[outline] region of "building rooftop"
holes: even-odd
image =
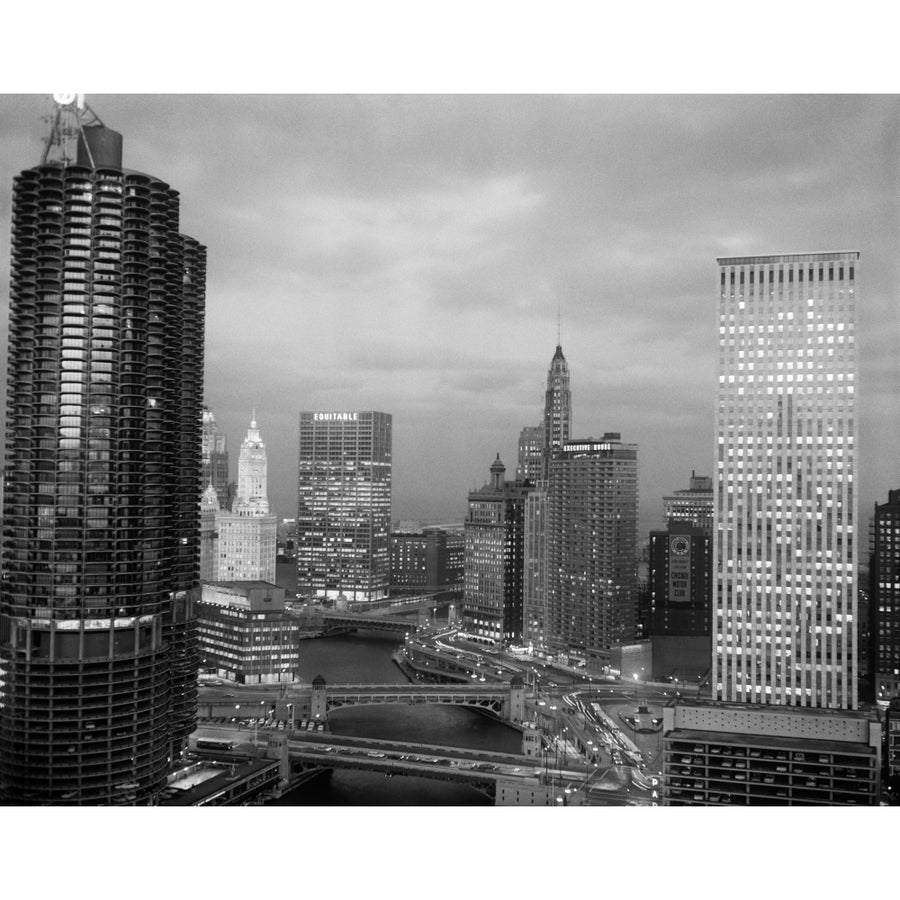
[[[788,716],[809,714],[819,716],[866,719],[874,722],[878,718],[876,713],[865,709],[852,710],[794,706],[779,704],[768,704],[714,700],[705,698],[682,698],[672,698],[667,705],[676,706],[727,710],[738,712],[745,712],[772,713]]]
[[[777,253],[755,256],[725,257],[717,258],[718,264],[723,265],[762,264],[784,262],[788,261],[805,262],[833,261],[841,258],[852,257],[858,259],[861,253],[856,250],[846,250],[844,251],[821,251],[782,253]]]
[[[210,583],[217,587],[232,591],[236,593],[245,595],[253,589],[278,588],[278,586],[272,583],[260,580],[253,581],[219,581]]]
[[[211,605],[237,607],[254,611],[278,611],[284,609],[285,589],[277,585],[263,581],[242,581],[238,582],[203,582],[201,602]]]
[[[876,754],[876,749],[864,743],[837,741],[812,737],[748,734],[677,728],[665,733],[666,737],[684,741],[696,741],[752,747],[766,746],[776,749],[795,750],[813,745],[817,751],[824,752],[871,756]]]
[[[256,760],[236,759],[232,761],[202,761],[189,765],[169,776],[169,782],[160,802],[160,806],[193,806],[209,800],[215,795],[272,770],[277,771],[279,764],[277,760],[265,759]]]

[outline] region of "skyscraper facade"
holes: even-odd
[[[717,409],[717,468],[714,479],[715,628],[712,685],[718,699],[845,709],[857,707],[857,634],[856,353],[854,338],[859,253],[851,252],[719,258],[719,352]]]
[[[218,496],[214,486],[210,482],[201,497],[200,512],[200,582],[209,582],[217,580],[218,564],[217,547],[218,543],[216,525],[217,516],[220,510]]]
[[[179,231],[179,195],[161,179],[122,168],[121,136],[103,126],[79,98],[61,97],[43,162],[14,178],[10,328],[7,405],[7,489],[3,528],[3,580],[0,589],[0,799],[7,804],[125,804],[153,802],[165,785],[167,771],[195,728],[198,649],[194,604],[198,595],[200,438],[206,249]]]
[[[452,560],[448,548],[448,541],[452,540],[452,535],[442,528],[431,527],[413,532],[393,532],[390,536],[391,586],[393,590],[428,593],[448,593],[460,591],[463,575],[463,566]]]
[[[298,593],[311,597],[370,601],[388,597],[390,581],[389,537],[391,518],[392,450],[392,416],[386,413],[370,412],[301,412],[299,432],[297,547]]]
[[[523,641],[541,649],[546,644],[547,598],[546,583],[547,561],[547,490],[542,484],[528,494],[525,502],[523,594]]]
[[[874,674],[875,699],[885,701],[900,695],[900,490],[890,490],[887,503],[876,504],[872,530],[872,563],[870,567],[870,588],[872,615],[871,630],[872,636],[871,663]]]
[[[600,441],[592,439],[566,442],[550,464],[547,501],[546,600],[545,643],[552,650],[577,652],[600,666],[609,662],[610,648],[634,639],[636,608],[638,488],[637,445],[622,443],[620,433],[606,433]]]
[[[267,461],[265,445],[261,438],[254,412],[246,437],[242,443],[238,465],[237,493],[231,511],[221,510],[215,514],[215,580],[233,582],[258,581],[274,583],[276,575],[277,531],[276,516],[270,515],[267,494]]]
[[[234,502],[233,511],[239,515],[258,517],[269,516],[269,506],[267,496],[267,460],[265,444],[261,439],[254,412],[247,434],[242,443],[238,463],[237,495]]]
[[[518,448],[518,462],[516,476],[518,480],[529,480],[536,485],[543,476],[544,436],[544,428],[542,424],[538,426],[526,426],[520,433]]]
[[[216,423],[212,410],[204,407],[202,411],[201,466],[201,490],[205,490],[208,485],[212,484],[218,497],[219,508],[230,509],[231,501],[229,490],[229,463],[226,438]]]
[[[543,421],[538,427],[525,427],[520,434],[518,477],[528,479],[537,487],[526,498],[525,513],[523,596],[523,639],[533,645],[544,648],[549,632],[547,581],[547,529],[548,525],[547,486],[552,458],[559,454],[571,431],[571,396],[569,368],[558,342],[547,376]]]
[[[532,488],[527,482],[504,480],[505,467],[498,455],[491,466],[489,483],[469,494],[465,533],[466,543],[463,616],[465,629],[471,635],[493,643],[520,643],[523,635],[523,586],[525,501]]]
[[[543,427],[544,431],[543,476],[547,477],[550,461],[554,455],[560,451],[564,443],[569,440],[571,428],[571,397],[569,369],[560,345],[558,343],[547,376]]]

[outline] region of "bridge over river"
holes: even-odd
[[[285,721],[292,727],[303,719],[326,723],[331,710],[349,706],[383,704],[423,705],[428,704],[444,704],[470,707],[493,715],[508,724],[520,727],[526,721],[525,686],[521,678],[515,676],[511,681],[488,684],[394,684],[382,685],[360,684],[327,684],[324,678],[317,676],[311,685],[293,685],[281,696],[274,698],[269,694],[247,689],[236,695],[201,701],[201,716],[209,721],[218,718],[235,719],[273,719]]]
[[[646,800],[646,792],[627,770],[616,768],[598,771],[597,767],[580,761],[560,766],[548,757],[465,748],[329,734],[311,734],[280,732],[266,734],[226,727],[207,727],[199,729],[193,738],[226,738],[234,744],[233,753],[237,755],[265,754],[273,758],[284,757],[286,779],[293,783],[307,780],[313,772],[342,768],[379,772],[388,777],[405,775],[465,783],[501,804],[517,802],[532,805],[552,805],[556,804],[621,805]]]

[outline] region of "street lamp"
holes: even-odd
[[[257,752],[258,731],[259,725],[262,720],[262,716],[264,709],[264,705],[265,701],[261,700],[260,703],[260,715],[254,719],[253,739],[254,749],[254,756]]]
[[[235,704],[236,717],[236,723],[238,726],[240,729],[239,714],[240,704]]]
[[[293,703],[288,703],[287,705],[289,712],[289,732],[293,732],[294,728]]]

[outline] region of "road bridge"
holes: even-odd
[[[525,708],[525,685],[520,677],[514,676],[509,682],[449,684],[391,684],[387,685],[353,684],[328,685],[322,676],[317,676],[311,685],[291,685],[284,694],[276,697],[251,690],[219,697],[205,697],[201,702],[201,716],[206,719],[226,718],[238,721],[246,719],[275,719],[293,724],[304,719],[326,724],[329,711],[348,706],[383,704],[419,705],[440,704],[471,707],[495,716],[508,724],[520,727],[527,719]]]
[[[539,757],[480,749],[443,746],[333,734],[251,732],[227,726],[204,726],[193,737],[225,738],[234,742],[232,753],[238,756],[254,756],[261,753],[273,758],[282,757],[286,771],[292,771],[291,783],[296,785],[298,776],[306,779],[312,772],[338,768],[349,768],[379,772],[389,777],[396,775],[432,778],[468,784],[500,803],[514,792],[548,800],[549,804],[562,803],[580,786],[589,804],[624,805],[634,794],[634,786],[625,771],[609,771],[609,778],[603,778],[604,770],[580,761],[571,761],[565,765],[553,764],[548,756]]]
[[[396,704],[413,705],[436,704],[464,706],[475,708],[491,713],[509,724],[520,725],[525,721],[525,686],[521,678],[515,677],[508,683],[451,685],[442,684],[430,685],[411,684],[403,685],[327,685],[324,678],[317,676],[312,685],[310,712],[314,719],[325,721],[329,711],[346,706],[381,704]]]
[[[419,626],[410,620],[395,616],[367,614],[341,611],[326,611],[321,614],[321,621],[325,628],[335,628],[376,630],[394,632],[402,634],[416,632]]]

